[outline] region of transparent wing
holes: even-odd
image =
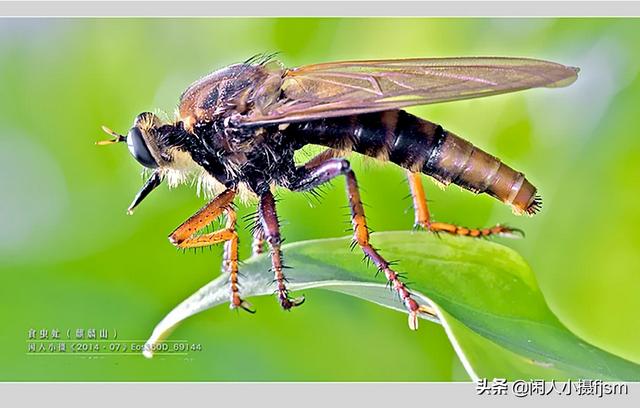
[[[442,102],[474,98],[511,92],[536,87],[560,87],[569,85],[576,80],[579,69],[552,62],[522,58],[480,57],[355,61],[315,64],[285,71],[281,88],[283,96],[269,105],[253,111],[241,119],[240,123],[251,125],[292,122],[364,113]]]

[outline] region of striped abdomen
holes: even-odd
[[[520,173],[463,139],[435,124],[400,110],[391,110],[382,112],[319,120],[290,125],[285,132],[301,142],[326,146],[343,151],[353,151],[383,160],[388,160],[414,172],[421,172],[434,178],[445,185],[452,183],[460,186],[475,193],[486,193],[512,206],[515,212],[533,214],[540,208],[540,201],[536,194],[536,188]]]

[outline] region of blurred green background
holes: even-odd
[[[218,274],[222,248],[197,254],[177,252],[167,241],[166,235],[204,203],[189,187],[156,190],[131,218],[124,211],[141,184],[140,168],[122,145],[99,148],[92,143],[105,137],[100,130],[102,123],[124,133],[138,112],[157,109],[172,113],[181,92],[195,79],[213,70],[261,52],[279,51],[284,64],[292,66],[331,60],[449,56],[498,55],[543,58],[581,67],[580,78],[571,88],[535,91],[417,108],[410,111],[443,125],[527,174],[543,195],[544,211],[533,218],[515,217],[506,205],[450,187],[445,192],[426,182],[434,218],[476,227],[504,221],[527,231],[526,239],[499,241],[518,250],[532,266],[550,307],[569,328],[599,347],[640,363],[640,192],[640,114],[640,53],[640,19],[5,19],[0,21],[0,302],[3,318],[0,333],[0,380],[267,381],[287,380],[444,381],[468,379],[440,326],[425,322],[417,333],[407,330],[405,316],[347,296],[316,290],[305,291],[308,303],[289,314],[280,310],[273,298],[251,299],[259,311],[255,316],[218,307],[188,320],[170,337],[202,345],[203,350],[184,356],[160,356],[148,361],[141,356],[27,355],[28,329],[69,329],[108,328],[122,339],[145,340],[156,323],[175,305]],[[401,169],[355,159],[371,226],[375,230],[410,229],[413,218]],[[305,197],[281,191],[280,213],[287,242],[345,235],[343,180],[338,180],[319,206],[311,207]],[[241,231],[241,251],[249,254],[250,235]],[[241,205],[241,215],[253,210]]]

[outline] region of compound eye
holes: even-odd
[[[133,126],[130,130],[127,136],[127,143],[129,150],[134,157],[139,163],[148,168],[157,168],[158,164],[151,154],[151,153],[145,141],[139,128]]]

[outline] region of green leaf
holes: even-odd
[[[401,260],[396,269],[408,274],[412,292],[417,301],[433,306],[452,344],[471,378],[554,379],[596,378],[606,380],[640,380],[640,366],[609,353],[585,342],[568,330],[550,311],[537,285],[534,275],[523,259],[511,249],[490,241],[461,237],[439,236],[423,232],[386,232],[373,234],[372,240],[387,258]],[[389,291],[382,276],[375,277],[374,268],[362,263],[360,251],[349,249],[350,237],[293,243],[283,247],[287,263],[293,269],[287,269],[291,289],[321,288],[346,293],[406,313],[397,296]],[[227,276],[221,276],[202,288],[175,308],[156,327],[147,343],[145,355],[151,358],[153,346],[181,321],[190,316],[217,305],[227,304],[229,296]],[[272,294],[274,290],[269,256],[263,255],[248,259],[242,266],[242,293],[244,297]]]

